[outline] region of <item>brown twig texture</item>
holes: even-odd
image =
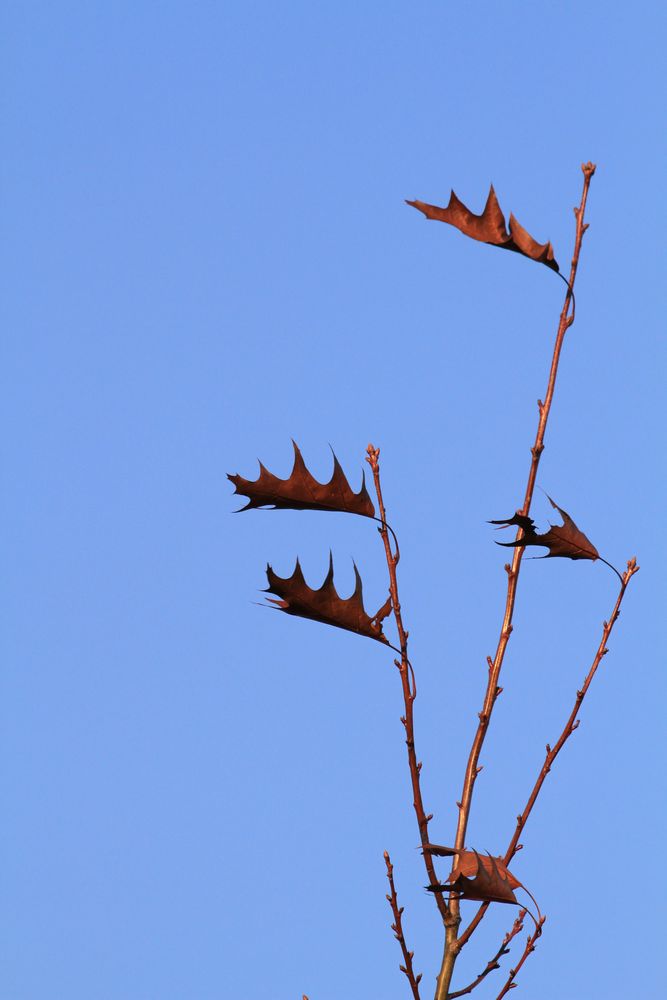
[[[414,809],[416,815],[422,846],[429,843],[428,825],[433,815],[425,813],[420,782],[421,762],[417,760],[414,729],[414,703],[416,696],[416,688],[413,671],[408,656],[408,633],[405,629],[402,618],[397,579],[398,550],[392,552],[381,485],[379,460],[380,450],[369,443],[367,450],[367,461],[372,471],[380,517],[379,532],[383,541],[389,576],[389,587],[392,604],[392,610],[398,634],[401,660],[395,662],[399,670],[404,703],[404,714],[401,718],[405,733]],[[438,881],[432,858],[424,852],[424,861],[430,884]],[[447,905],[441,894],[433,894],[444,922],[448,916]]]
[[[390,893],[386,897],[391,907],[394,920],[391,926],[394,935],[399,942],[402,951],[404,963],[398,967],[406,976],[410,985],[414,1000],[420,1000],[419,985],[422,975],[414,973],[413,964],[414,953],[408,949],[405,939],[402,924],[403,907],[399,907],[393,876],[393,866],[389,854],[385,850],[384,857],[390,889]]]
[[[579,726],[578,715],[585,697],[601,662],[608,651],[608,643],[615,624],[619,617],[621,607],[629,582],[639,569],[635,557],[628,561],[626,570],[622,577],[622,583],[609,619],[603,622],[602,636],[588,673],[582,686],[577,692],[573,708],[557,741],[552,747],[547,743],[545,759],[523,810],[517,817],[515,830],[504,856],[505,864],[509,863],[522,846],[519,840],[534,806],[538,796],[556,758],[567,741]],[[468,926],[459,939],[459,944],[462,948],[472,935],[488,910],[488,903],[483,903]]]
[[[545,760],[522,813],[517,818],[516,828],[505,855],[505,863],[509,862],[520,847],[519,839],[537,799],[546,778],[556,758],[567,741],[579,726],[578,715],[585,697],[602,660],[608,652],[607,645],[615,623],[620,615],[620,609],[626,590],[631,578],[639,569],[635,557],[627,562],[627,568],[622,577],[622,583],[612,612],[608,621],[604,621],[601,640],[588,673],[581,688],[577,692],[574,705],[566,723],[557,741],[552,747],[547,743]]]
[[[535,949],[537,939],[541,936],[542,928],[546,918],[543,915],[538,922],[534,932],[527,939],[525,947],[520,959],[516,966],[510,970],[508,978],[496,998],[496,1000],[502,1000],[512,988],[516,985],[515,980],[518,973],[530,955]]]
[[[515,936],[520,933],[524,925],[524,921],[527,911],[523,908],[515,920],[511,929],[504,937],[499,949],[489,961],[483,971],[469,984],[464,988],[448,994],[447,1000],[453,1000],[462,996],[472,993],[475,988],[480,985],[491,972],[500,969],[500,959],[509,953],[509,949],[508,945]]]

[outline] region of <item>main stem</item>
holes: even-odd
[[[511,632],[519,576],[524,549],[520,547],[515,549],[511,565],[506,566],[508,580],[504,614],[495,656],[489,659],[488,679],[483,705],[467,762],[459,808],[455,845],[457,851],[464,848],[474,788],[479,769],[479,758],[489,726],[494,706],[501,689],[498,682]],[[575,241],[567,292],[560,315],[545,398],[538,401],[539,419],[534,443],[531,449],[531,461],[521,514],[529,516],[540,459],[544,448],[544,440],[554,393],[561,352],[566,332],[574,320],[574,313],[570,311],[583,236],[588,226],[583,222],[590,183],[596,167],[590,162],[582,165],[584,179],[580,206],[575,208],[576,226]],[[452,896],[449,901],[450,919],[446,928],[444,952],[434,1000],[447,1000],[455,963],[459,953],[458,934],[460,916],[458,899]],[[517,534],[518,541],[524,535],[520,527]]]

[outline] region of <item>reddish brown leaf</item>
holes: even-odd
[[[476,240],[520,253],[556,271],[559,269],[550,243],[540,244],[520,225],[514,216],[510,214],[509,233],[492,185],[482,215],[475,215],[461,202],[452,190],[449,203],[445,208],[414,200],[406,203],[422,212],[428,219],[440,221],[453,225],[466,235]]]
[[[283,481],[271,473],[260,463],[260,477],[255,481],[249,481],[238,475],[228,475],[228,479],[234,484],[236,494],[247,496],[250,500],[242,510],[267,506],[276,509],[306,509],[348,512],[370,517],[375,515],[374,507],[366,488],[365,477],[362,471],[362,484],[359,493],[353,492],[337,459],[333,453],[333,475],[327,484],[320,484],[308,470],[296,442],[292,442],[294,449],[294,464],[289,479]]]
[[[268,592],[276,594],[279,599],[268,598],[271,604],[289,614],[317,621],[388,643],[382,629],[382,620],[389,613],[390,607],[386,604],[372,617],[367,615],[363,607],[362,582],[355,564],[355,590],[349,598],[341,599],[336,591],[333,582],[333,561],[330,553],[329,570],[321,588],[314,590],[307,586],[298,558],[291,578],[282,578],[276,575],[270,565],[267,565]]]
[[[508,903],[518,903],[513,890],[524,887],[508,869],[502,858],[488,855],[479,855],[477,851],[461,850],[445,883],[440,883],[428,887],[430,891],[452,891],[458,893],[461,898],[471,900]],[[424,845],[424,852],[438,856],[454,856],[458,853],[452,848],[442,847],[438,845]]]
[[[574,560],[586,559],[594,561],[601,557],[595,547],[564,510],[548,497],[553,508],[559,511],[563,519],[563,525],[551,526],[547,532],[540,534],[536,533],[533,519],[518,513],[509,519],[489,522],[504,527],[512,525],[520,526],[525,534],[520,540],[507,543],[496,543],[506,547],[543,546],[549,548],[549,552],[542,558],[555,557],[567,557]]]

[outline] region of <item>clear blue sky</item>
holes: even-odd
[[[5,631],[2,677],[2,1000],[226,1000],[388,1000],[407,996],[385,897],[383,849],[393,856],[409,942],[429,996],[442,944],[433,901],[425,892],[404,757],[399,680],[380,644],[257,608],[266,560],[286,576],[298,551],[309,581],[320,583],[332,547],[341,591],[352,589],[351,556],[363,575],[369,608],[385,600],[381,545],[370,522],[337,514],[253,512],[236,517],[226,471],[255,477],[257,456],[279,475],[289,472],[292,436],[319,478],[329,475],[331,443],[356,486],[368,440],[382,446],[387,507],[402,544],[401,589],[418,680],[417,735],[434,840],[451,843],[463,767],[502,613],[505,558],[485,520],[510,515],[520,503],[563,285],[544,267],[470,241],[404,206],[405,197],[444,203],[451,188],[478,210],[492,180],[502,206],[568,264],[583,160],[597,161],[577,293],[578,319],[566,346],[539,482],[618,566],[635,553],[642,564],[578,730],[559,760],[527,829],[515,868],[549,915],[544,936],[520,978],[520,995],[548,1000],[616,1000],[661,994],[664,900],[664,566],[664,294],[663,5],[481,3],[9,2],[2,9],[3,359]],[[549,741],[556,740],[615,597],[616,579],[602,563],[526,562],[501,699],[483,756],[468,843],[502,851]],[[482,969],[514,915],[494,912],[461,963],[461,983]],[[551,513],[541,493],[533,510],[541,527]]]

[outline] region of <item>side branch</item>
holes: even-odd
[[[620,608],[628,585],[632,577],[639,570],[635,557],[627,562],[627,568],[622,577],[622,583],[612,612],[608,621],[603,622],[602,636],[590,669],[581,688],[577,692],[574,705],[561,734],[553,748],[547,743],[545,760],[528,800],[522,812],[518,817],[514,834],[507,849],[504,860],[507,864],[519,849],[519,839],[537,799],[546,778],[556,758],[567,741],[579,725],[578,715],[585,697],[601,662],[608,651],[607,645],[615,623],[620,615]]]
[[[400,718],[405,731],[414,808],[416,816],[422,845],[429,844],[428,824],[433,815],[425,812],[420,784],[421,763],[417,758],[415,747],[413,703],[416,697],[415,683],[410,681],[412,669],[408,657],[408,633],[405,629],[402,620],[397,578],[398,551],[392,553],[381,486],[379,460],[380,450],[369,444],[367,450],[367,461],[371,468],[377,497],[381,524],[378,530],[384,545],[389,577],[389,586],[393,613],[398,633],[401,659],[396,662],[400,674],[404,704],[404,715]],[[423,853],[429,884],[437,883],[438,879],[432,858],[427,852]],[[448,919],[448,906],[442,894],[434,894],[443,922]]]
[[[515,985],[515,980],[518,973],[530,955],[535,949],[537,939],[541,936],[542,930],[546,917],[542,916],[537,924],[534,933],[528,937],[522,956],[516,966],[510,970],[510,974],[508,978],[500,992],[497,996],[496,1000],[502,1000]]]
[[[399,942],[405,964],[398,967],[406,976],[411,988],[414,1000],[420,1000],[419,983],[422,977],[421,973],[415,976],[412,961],[414,952],[408,950],[405,940],[402,927],[402,916],[404,908],[399,906],[393,876],[393,867],[389,854],[385,850],[384,855],[390,889],[390,893],[386,897],[391,907],[394,919],[394,923],[390,926]]]
[[[504,937],[500,947],[494,956],[490,959],[485,968],[469,985],[464,988],[448,994],[447,1000],[453,1000],[462,996],[470,994],[491,972],[500,968],[499,960],[505,955],[509,953],[509,943],[523,928],[523,922],[527,911],[523,908],[515,920],[511,930]]]
[[[579,725],[578,715],[585,697],[602,660],[608,651],[607,645],[616,622],[620,614],[620,609],[630,580],[640,569],[633,557],[627,564],[627,568],[622,577],[622,583],[609,619],[603,623],[602,636],[591,666],[581,689],[577,692],[574,705],[559,738],[553,748],[547,743],[545,760],[522,812],[518,815],[515,830],[504,856],[504,860],[507,865],[520,849],[519,839],[523,831],[547,776],[556,758],[567,741]],[[489,903],[483,903],[458,941],[460,949],[465,945],[483,918],[488,908]]]

